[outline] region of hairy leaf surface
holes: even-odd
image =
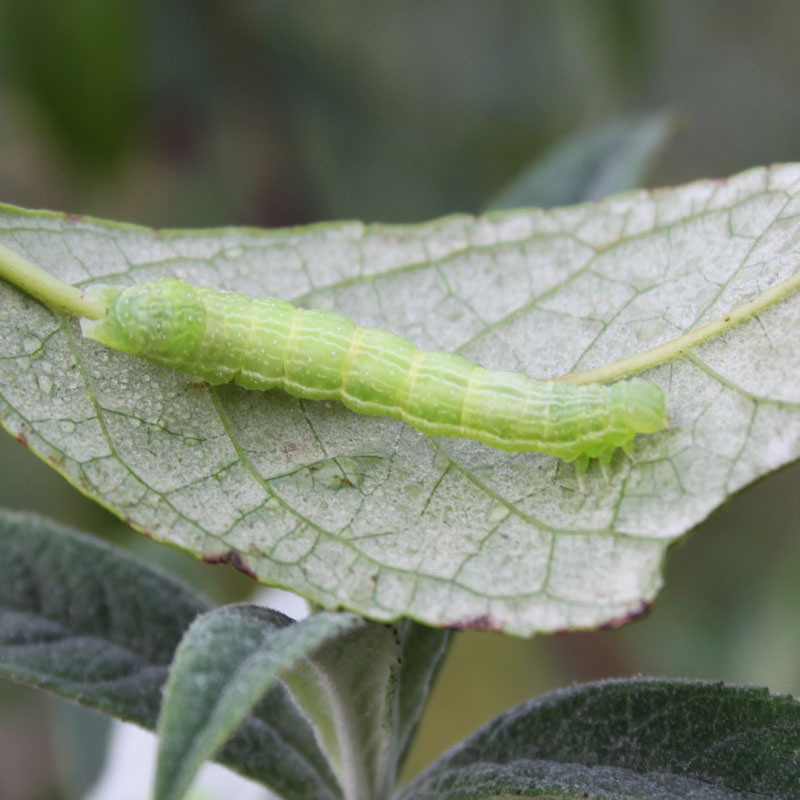
[[[549,693],[501,714],[442,757],[401,793],[401,800],[479,800],[483,798],[529,797],[598,800],[792,800],[800,795],[800,702],[788,696],[772,696],[765,690],[700,682],[634,679],[587,684]]]
[[[4,555],[0,562],[0,676],[50,691],[149,729],[154,729],[170,662],[184,631],[196,616],[209,610],[208,602],[175,580],[98,541],[39,518],[0,510],[0,545]],[[253,709],[217,757],[222,762],[255,779],[289,794],[303,788],[309,798],[338,798],[337,784],[310,726],[281,685],[277,685]]]
[[[184,636],[171,667],[159,721],[161,740],[155,792],[156,800],[178,800],[183,797],[202,763],[216,754],[286,672],[326,640],[366,623],[356,615],[322,612],[296,623],[281,613],[250,605],[229,605],[212,611],[196,619]],[[312,773],[305,748],[301,746],[284,752],[276,770],[284,779],[273,787],[290,797],[331,800],[342,796],[328,769]]]

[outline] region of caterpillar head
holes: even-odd
[[[612,419],[612,426],[622,429],[626,428],[635,433],[653,433],[668,426],[669,418],[666,409],[666,400],[663,391],[653,384],[637,378],[625,381],[620,381],[609,388],[609,406]]]
[[[127,288],[101,285],[90,287],[86,295],[105,304],[108,310],[106,316],[98,320],[81,319],[82,334],[115,349],[165,365],[169,365],[191,354],[205,332],[206,322],[205,307],[193,287],[179,280],[165,279]]]

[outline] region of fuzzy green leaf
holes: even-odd
[[[191,619],[209,609],[208,601],[159,571],[146,566],[120,551],[62,526],[32,516],[0,510],[0,671],[1,676],[54,692],[117,717],[152,729],[155,725],[162,687],[174,651]]]
[[[297,623],[282,614],[255,606],[233,605],[214,610],[196,619],[187,632],[176,653],[166,688],[159,724],[161,739],[155,794],[156,800],[180,800],[203,762],[216,754],[283,674],[329,639],[365,622],[354,615],[323,612]],[[292,798],[341,798],[338,786],[301,781],[294,784],[287,782],[280,788]],[[294,764],[286,763],[286,774],[301,774],[302,770],[293,769]]]
[[[447,644],[447,634],[405,620],[397,625],[369,624],[331,640],[310,657],[299,669],[285,677],[286,682],[308,717],[315,721],[319,740],[339,775],[345,797],[384,800],[390,796]]]
[[[551,693],[521,705],[497,717],[436,762],[401,794],[401,800],[475,800],[518,797],[561,798],[568,800],[791,800],[800,796],[800,702],[788,696],[771,696],[767,691],[700,682],[640,679],[589,684]]]
[[[289,687],[310,722],[338,777],[339,783],[284,782],[279,788],[287,798],[329,798],[344,797],[388,798],[446,645],[447,634],[406,621],[397,627],[368,623],[352,614],[322,612],[296,623],[281,614],[251,605],[235,605],[217,609],[196,619],[178,648],[167,685],[159,726],[162,739],[155,799],[174,800],[182,797],[201,764],[216,753],[271,687],[281,680]],[[286,766],[288,776],[303,774]]]
[[[4,555],[0,562],[0,676],[56,693],[152,730],[155,726],[168,668],[180,638],[195,616],[209,610],[209,603],[171,578],[98,541],[37,518],[0,510],[0,546]],[[309,726],[282,686],[276,686],[260,701],[219,755],[220,762],[277,789],[290,791],[306,786],[308,797],[336,797],[335,780]]]
[[[800,296],[792,295],[744,323],[688,351],[684,357],[640,373],[666,390],[672,427],[666,432],[637,438],[632,461],[618,454],[605,481],[598,468],[590,468],[583,495],[570,465],[536,453],[505,454],[475,441],[428,438],[397,420],[359,416],[337,404],[297,400],[282,393],[193,385],[180,375],[81,339],[75,321],[55,315],[7,284],[0,282],[0,421],[83,490],[140,529],[211,560],[228,560],[267,583],[288,587],[329,608],[343,607],[383,621],[405,615],[436,625],[520,633],[620,624],[645,610],[659,590],[665,550],[742,487],[800,456]],[[458,352],[484,365],[548,377],[607,364],[659,345],[731,310],[798,272],[800,249],[800,166],[788,165],[656,192],[635,192],[591,205],[449,217],[418,226],[368,226],[355,222],[285,230],[158,231],[8,208],[0,209],[0,241],[74,285],[135,282],[166,276],[342,312],[362,325],[382,327],[412,339],[418,346]]]

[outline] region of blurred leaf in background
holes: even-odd
[[[142,4],[134,0],[78,0],[66,3],[55,0],[26,0],[0,3],[0,45],[9,87],[20,95],[40,121],[39,128],[57,150],[61,159],[71,167],[71,178],[82,181],[108,174],[134,144],[140,118],[140,79],[143,56]]]
[[[664,112],[643,116],[617,116],[583,134],[569,137],[538,159],[489,203],[487,210],[513,209],[528,206],[552,207],[599,200],[610,195],[643,186],[645,177],[665,147],[674,127],[672,118]]]
[[[4,201],[31,207],[50,207],[161,226],[204,226],[225,223],[278,225],[354,217],[385,222],[420,220],[455,211],[477,211],[528,164],[572,132],[601,126],[611,114],[673,108],[683,121],[684,135],[653,174],[652,185],[734,173],[755,164],[794,159],[799,112],[792,77],[800,67],[794,36],[800,9],[792,0],[773,0],[761,4],[680,0],[575,0],[571,3],[461,0],[393,4],[354,0],[294,4],[263,0],[253,3],[122,0],[1,0],[0,179]]]

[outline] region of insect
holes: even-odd
[[[657,386],[637,378],[605,386],[597,383],[580,386],[564,382],[536,380],[515,372],[487,370],[455,354],[417,349],[411,342],[384,330],[358,327],[340,314],[297,308],[286,301],[215,291],[171,278],[128,287],[93,285],[86,296],[107,306],[107,316],[97,320],[81,319],[82,334],[111,347],[184,372],[193,379],[219,385],[231,381],[247,389],[281,389],[295,396],[315,400],[336,399],[360,414],[395,416],[430,436],[469,437],[506,451],[537,451],[575,462],[580,478],[591,458],[598,458],[604,470],[618,446],[629,453],[635,434],[655,432],[668,425],[664,394]]]

